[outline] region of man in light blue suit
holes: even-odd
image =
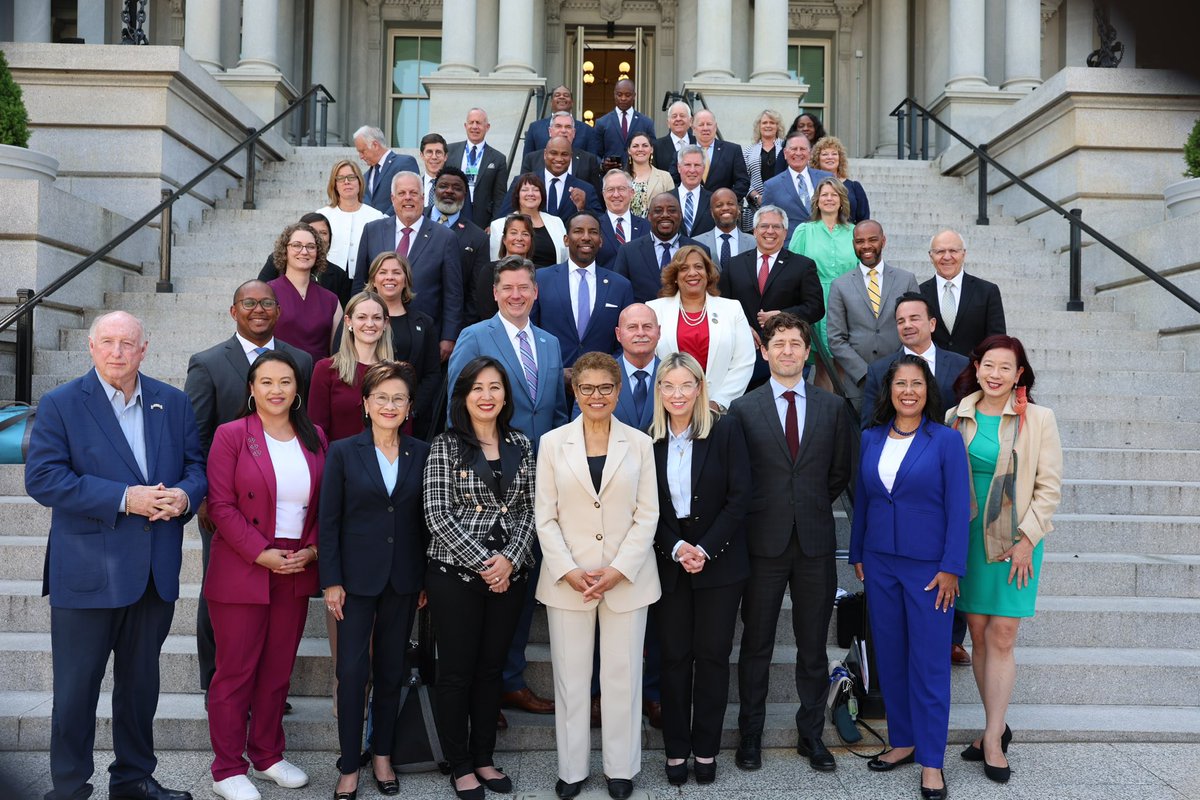
[[[122,311],[97,317],[89,332],[89,350],[96,368],[43,396],[31,438],[25,474],[27,494],[52,511],[42,593],[50,597],[53,691],[50,761],[53,800],[86,797],[91,793],[98,696],[110,654],[114,661],[112,738],[115,757],[109,769],[109,797],[145,800],[192,800],[188,792],[165,789],[154,778],[153,722],[159,699],[159,654],[169,630],[179,589],[183,528],[206,495],[207,485],[199,434],[191,403],[183,392],[138,372],[148,344],[141,321]]]
[[[811,200],[814,190],[822,179],[833,177],[832,173],[808,167],[812,147],[803,133],[795,132],[787,136],[783,152],[789,168],[764,183],[762,205],[778,206],[786,211],[789,224],[786,241],[790,241],[791,235],[798,225],[811,219]]]

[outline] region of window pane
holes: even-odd
[[[825,83],[825,48],[821,46],[800,45],[799,50],[799,74],[803,77],[810,88],[804,100],[805,104],[824,103],[826,94]]]
[[[420,47],[420,67],[419,74],[423,76],[433,73],[441,63],[441,39],[436,37],[422,37]],[[423,85],[419,90],[421,94],[425,94]]]
[[[789,45],[787,49],[787,70],[790,77],[794,80],[799,77],[798,69],[799,53],[799,46],[795,45]]]
[[[420,46],[420,40],[416,37],[396,37],[394,41],[393,66],[393,86],[392,93],[397,94],[417,94],[422,90],[418,79],[420,64],[419,54]]]
[[[392,100],[392,147],[418,147],[421,138],[428,130],[429,101],[424,99],[409,98]]]

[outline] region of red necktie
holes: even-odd
[[[785,426],[785,437],[793,462],[796,458],[799,450],[799,435],[795,401],[796,396],[796,392],[789,390],[782,393],[788,404]]]
[[[406,227],[402,229],[402,234],[401,239],[397,247],[397,253],[404,258],[408,257],[411,242],[410,239],[412,231],[412,227]]]
[[[622,124],[621,122],[622,136],[623,140],[627,141],[628,137],[628,124],[627,111],[622,111]]]
[[[758,284],[760,292],[760,296],[764,293],[770,269],[769,258],[770,258],[768,254],[763,254],[761,266],[758,273]]]
[[[625,234],[623,230],[623,218],[618,217],[616,221],[616,226],[615,233],[617,241],[621,244],[627,243],[626,242]]]

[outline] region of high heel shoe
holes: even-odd
[[[373,777],[379,792],[386,796],[393,796],[399,794],[399,789],[398,780],[394,777],[390,779],[381,779],[373,773]]]
[[[716,777],[716,759],[708,763],[697,761],[693,761],[693,769],[697,784],[701,785],[705,785],[713,783]]]
[[[984,772],[986,777],[995,782],[1003,784],[1009,781],[1011,774],[1011,770],[1009,766],[999,767],[990,764],[984,759]]]
[[[686,784],[688,776],[688,767],[686,759],[681,763],[676,765],[665,763],[665,774],[670,785],[675,786],[681,786]]]
[[[981,747],[977,747],[973,744],[971,744],[961,752],[960,756],[963,760],[971,762],[978,762],[984,760],[984,754]],[[1007,753],[1009,745],[1012,739],[1012,733],[1007,723],[1001,738],[1001,746],[1002,752]],[[982,735],[981,737],[981,746],[982,744]]]
[[[943,783],[943,787],[934,789],[928,788],[924,786],[923,781],[920,787],[920,793],[923,800],[945,800],[948,796],[948,792],[943,770],[939,770],[942,776]]]

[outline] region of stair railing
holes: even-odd
[[[544,93],[544,89],[532,88],[528,90],[522,113],[516,127],[513,139],[508,154],[508,162],[510,175],[517,174],[517,166],[515,159],[518,144],[522,140],[527,126],[526,122],[529,112],[530,105],[534,98],[540,91]],[[544,110],[544,101],[542,104],[542,110]]]
[[[16,323],[16,375],[15,400],[31,404],[34,351],[34,310],[39,305],[154,220],[161,218],[160,247],[160,275],[155,289],[160,293],[173,293],[171,274],[171,213],[174,202],[186,195],[196,186],[223,166],[245,148],[247,155],[243,208],[254,209],[256,144],[261,137],[297,109],[305,108],[308,100],[319,94],[322,112],[319,119],[318,141],[326,141],[327,103],[336,102],[324,85],[316,84],[260,129],[247,128],[243,139],[223,156],[175,191],[163,190],[163,199],[159,204],[112,239],[40,290],[17,289],[17,306],[0,320],[0,333]]]

